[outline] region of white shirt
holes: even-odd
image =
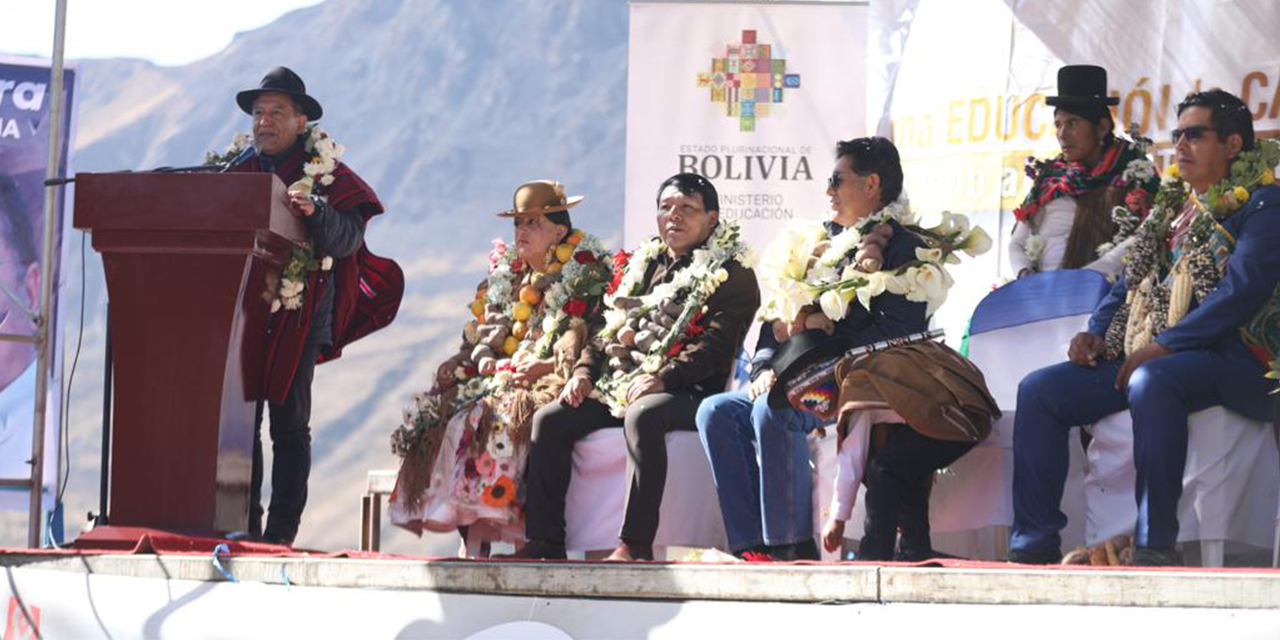
[[[831,509],[832,519],[844,522],[850,519],[856,504],[858,489],[862,482],[869,450],[871,429],[874,424],[883,423],[906,423],[905,419],[890,409],[870,409],[855,412],[851,418],[852,422],[845,438],[840,444]]]
[[[1061,196],[1044,205],[1033,217],[1030,223],[1019,222],[1014,231],[1009,246],[1009,261],[1015,276],[1025,269],[1036,271],[1052,271],[1060,268],[1064,257],[1068,238],[1074,222],[1077,204],[1076,199],[1070,196]],[[1103,273],[1109,280],[1113,280],[1123,266],[1122,258],[1133,240],[1133,235],[1084,267]],[[1026,247],[1032,235],[1037,235],[1044,241],[1043,250],[1037,262],[1033,263],[1026,254]]]

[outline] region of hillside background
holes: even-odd
[[[510,237],[510,224],[493,216],[510,205],[513,188],[530,179],[555,178],[587,200],[574,211],[574,223],[615,243],[621,240],[626,92],[627,3],[621,0],[541,0],[537,2],[410,0],[332,0],[287,14],[266,27],[239,34],[223,52],[185,66],[163,67],[135,59],[80,60],[75,168],[85,172],[198,163],[208,149],[221,149],[251,122],[233,103],[236,91],[255,86],[270,67],[283,64],[297,71],[326,110],[321,124],[348,149],[344,160],[375,188],[388,209],[368,229],[367,242],[374,252],[397,260],[405,271],[408,289],[395,324],[345,350],[343,358],[317,369],[313,423],[314,458],[308,507],[297,545],[325,550],[358,546],[359,502],[367,470],[395,468],[387,437],[412,393],[429,385],[436,365],[453,349],[492,236]],[[74,537],[97,506],[105,298],[100,261],[91,248],[85,252],[85,278],[80,277],[81,234],[74,231],[63,293],[69,344],[74,344],[82,285],[85,299],[84,345],[74,383],[70,416],[70,479],[65,499],[67,537]],[[390,526],[384,528],[383,550],[406,553],[456,553],[457,536],[434,536],[424,541]],[[25,514],[5,513],[0,535],[2,545],[25,544]]]

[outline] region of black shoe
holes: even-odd
[[[920,562],[933,559],[944,555],[935,552],[929,545],[911,544],[902,539],[894,557],[894,561],[905,562]]]
[[[1036,551],[1020,549],[1010,549],[1007,560],[1011,563],[1035,565],[1044,565],[1059,564],[1062,559],[1061,552],[1056,550],[1048,551]]]
[[[492,556],[496,559],[535,559],[560,560],[568,558],[564,544],[537,540],[531,540],[512,554],[507,554]]]
[[[772,558],[778,561],[821,561],[821,555],[814,540],[808,539],[797,543],[769,546],[768,553]]]
[[[268,533],[262,536],[261,541],[268,544],[281,545],[281,546],[292,547],[294,541],[293,537],[285,537]]]
[[[1177,567],[1183,565],[1182,557],[1175,548],[1143,547],[1135,547],[1133,558],[1133,566],[1154,567]]]

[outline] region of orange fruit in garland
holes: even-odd
[[[582,233],[576,230],[566,239],[566,243],[570,245],[575,247],[582,241],[583,237]]]
[[[532,306],[524,302],[519,302],[514,307],[512,313],[514,319],[520,321],[527,320],[530,316],[532,312]]]
[[[557,262],[553,262],[547,266],[546,272],[549,274],[559,273],[563,267],[562,263]]]
[[[511,331],[514,337],[518,340],[523,340],[528,331],[528,325],[522,321],[518,321],[513,324]]]
[[[536,305],[542,300],[542,292],[532,285],[525,285],[520,289],[519,297],[521,301],[530,305]]]
[[[508,356],[514,355],[519,345],[519,340],[513,336],[508,335],[503,344],[503,352]]]
[[[477,319],[482,319],[485,311],[485,306],[482,300],[476,299],[470,306],[470,310]]]
[[[574,250],[574,246],[570,244],[566,243],[556,247],[555,254],[557,261],[561,263],[565,263],[572,257]]]

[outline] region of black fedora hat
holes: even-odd
[[[1097,105],[1118,105],[1119,97],[1110,97],[1107,93],[1107,74],[1104,68],[1093,65],[1068,65],[1059,69],[1057,79],[1059,95],[1047,97],[1044,102],[1050,106],[1062,106],[1067,107]]]
[[[847,339],[832,336],[820,329],[810,329],[792,336],[777,349],[770,363],[771,367],[775,373],[775,380],[769,395],[769,406],[776,408],[783,408],[789,406],[787,395],[787,385],[794,379],[806,372],[809,367],[827,360],[838,359],[851,347]]]
[[[301,78],[293,71],[287,67],[279,66],[269,71],[262,79],[259,87],[242,91],[236,95],[236,102],[245,113],[252,114],[253,104],[257,97],[264,92],[274,92],[287,94],[297,101],[309,121],[317,121],[322,117],[323,109],[317,100],[307,94],[305,84]]]

